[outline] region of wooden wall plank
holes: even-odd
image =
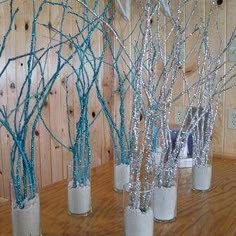
[[[92,162],[92,166],[97,166],[101,165],[102,161],[103,153],[103,145],[104,139],[103,135],[104,131],[103,122],[103,117],[101,113],[97,118],[93,125],[91,127],[90,132],[90,139],[91,143],[93,160]],[[89,111],[89,121],[92,122],[95,118],[99,112],[101,108],[100,104],[97,98],[96,97],[96,91],[95,87],[93,87],[90,93],[89,108],[88,113]],[[101,55],[101,49],[103,38],[103,34],[97,30],[98,31],[95,31],[92,37],[92,47],[95,52],[96,57]],[[98,4],[97,12],[101,12],[103,8],[103,3],[102,5],[103,0]],[[89,6],[94,9],[94,1],[89,0]],[[102,76],[102,72],[101,70],[98,76],[98,81],[101,81]],[[93,72],[89,72],[92,81],[93,76]],[[91,15],[92,19],[93,18],[95,17]],[[97,138],[100,137],[102,138]]]
[[[109,100],[108,104],[108,108],[111,114],[114,116],[114,98],[109,99],[111,95],[114,88],[114,71],[109,65],[105,64],[103,66],[103,74],[101,80],[102,81],[103,95],[104,99],[108,101]],[[104,124],[103,122],[104,130],[104,136],[103,134],[104,143],[103,148],[102,163],[104,163],[113,158],[113,153],[112,142],[110,136],[110,131],[107,122],[106,118],[104,116]],[[105,53],[105,56],[104,61],[112,63],[113,61],[112,56],[109,48],[108,47]],[[112,32],[109,32],[110,41],[113,45],[114,40],[114,36]],[[109,11],[108,15],[112,15],[114,8],[114,3],[112,3],[113,5],[111,9]],[[104,0],[104,6],[109,2],[108,0]],[[111,22],[110,26],[113,26],[113,22]]]
[[[189,1],[189,2],[186,6],[186,21],[191,15],[191,13],[195,8],[194,13],[191,18],[191,22],[200,22],[201,19],[204,19],[205,15],[204,11],[205,7],[205,3],[201,0],[194,9],[195,1]],[[187,59],[185,67],[186,69],[186,75],[190,78],[192,83],[197,76],[197,53],[195,52],[196,53],[191,53],[191,54]],[[194,47],[194,46],[199,45],[197,36],[194,35],[187,41],[186,46],[186,54],[188,55]],[[196,25],[191,23],[188,28],[188,29],[186,33],[187,35],[192,33]]]
[[[189,85],[190,85],[196,81],[198,77],[197,64],[197,54],[199,49],[199,45],[198,32],[197,33],[192,35],[188,40],[186,43],[185,53],[186,53],[185,74],[187,78],[186,79]],[[196,25],[197,24],[192,22],[200,22],[205,19],[205,0],[199,0],[199,1],[195,8],[195,2],[197,1],[189,1],[185,8],[185,18],[187,22],[190,18],[190,23],[186,32],[186,36],[187,35],[191,34],[194,30],[194,29]],[[187,94],[184,98],[185,104],[188,104],[188,97]],[[193,15],[192,16],[191,12],[194,11]]]
[[[23,4],[24,8],[24,19],[25,37],[26,41],[25,50],[29,50],[30,46],[30,42],[32,29],[32,23],[31,25],[32,17],[32,13],[33,12],[28,9],[33,9],[33,2],[32,2],[25,0]],[[40,146],[39,125],[38,123],[35,133],[35,167],[36,177],[38,182],[37,183],[39,187],[42,187],[41,163],[40,154]],[[37,87],[41,79],[39,68],[38,66],[33,72],[33,92],[35,95]],[[37,36],[38,39],[36,43],[36,48],[42,47],[43,43],[40,38],[40,29]],[[38,9],[42,1],[41,0],[36,2],[35,3],[35,8]],[[32,119],[30,127],[32,127],[32,123],[33,119]],[[32,104],[30,104],[31,110],[32,108]],[[31,134],[29,134],[29,137],[31,137]],[[26,67],[26,63],[25,61],[25,65]]]
[[[225,118],[226,118],[224,123],[225,127],[224,144],[224,146],[223,153],[236,155],[236,131],[232,129],[228,129],[228,118],[228,110],[229,108],[236,109],[236,95],[235,97],[236,92],[236,88],[232,89],[226,93],[225,100],[224,108],[225,114]],[[236,1],[234,0],[229,0],[225,1],[226,6],[226,19],[227,37],[227,41],[229,40],[231,32],[235,28],[236,16],[235,12],[236,6]],[[228,61],[227,65],[227,69],[229,69],[232,65],[232,63]]]
[[[120,58],[119,61],[119,69],[121,73],[122,80],[124,81],[124,93],[126,93],[125,98],[125,102],[124,100],[125,105],[124,109],[125,117],[126,135],[128,135],[129,128],[132,108],[132,95],[130,86],[131,78],[130,70],[131,66],[131,62],[127,55],[126,57],[124,50],[122,54],[123,58],[124,59]],[[127,53],[130,57],[131,53],[131,46],[132,36],[131,34],[129,38],[126,37],[130,34],[132,27],[132,19],[128,20],[124,19],[123,13],[119,10],[118,10],[115,18],[114,22],[114,26],[117,31],[118,35],[119,35]],[[120,96],[119,92],[117,92],[114,97],[114,119],[118,126],[119,128],[120,126]],[[114,86],[113,90],[117,90],[119,86],[119,83],[117,73],[114,73]],[[114,50],[116,54],[117,54],[120,49],[122,48],[120,44],[116,39],[114,42]],[[115,5],[116,9],[120,9],[119,8],[117,1]],[[125,1],[123,1],[123,5],[125,6]],[[133,26],[137,22],[133,22]],[[130,12],[130,16],[131,18],[131,14]],[[129,81],[127,79],[128,77]]]
[[[7,109],[8,113],[10,111],[15,107],[16,103],[17,90],[16,85],[16,63],[11,63],[8,67],[6,71],[6,75],[7,81],[6,85],[7,99]],[[9,176],[10,176],[9,172],[10,168],[9,157],[10,149],[13,143],[11,138],[9,134],[6,135],[7,140],[6,145],[6,151],[7,151],[4,156],[3,162],[4,168],[6,171],[4,175],[4,181],[5,197],[9,197],[10,196],[9,187],[9,180],[10,182]],[[16,46],[15,23],[17,22],[14,22],[14,26],[13,30],[9,36],[9,37],[6,44],[5,57],[7,61],[10,58],[15,56],[16,50]],[[6,22],[5,23],[4,32],[6,32],[9,22],[9,8],[10,8],[8,4],[6,4],[4,10]],[[12,117],[9,119],[11,124],[13,124],[13,119]],[[16,6],[16,4],[14,4],[14,9]]]
[[[173,94],[173,98],[177,97],[181,91],[185,88],[183,81],[183,74],[182,74],[185,67],[184,63],[181,63],[181,57],[180,60],[179,65],[176,65],[179,69],[177,73],[177,79],[174,86]],[[175,19],[179,18],[181,23],[181,27],[184,27],[185,23],[185,8],[181,9],[178,8],[181,6],[181,0],[177,1],[172,1],[172,3],[170,6],[171,13],[172,15]],[[168,17],[166,17],[166,30],[165,35],[167,38],[170,33],[169,39],[167,40],[166,47],[166,55],[168,58],[168,55],[172,49],[173,42],[175,34],[174,30],[171,34],[171,32],[173,28],[173,23],[171,22],[170,21]],[[185,97],[183,95],[181,98],[176,101],[173,105],[173,112],[171,112],[170,117],[170,123],[173,124],[175,123],[175,112],[174,108],[177,107],[183,107],[187,104],[184,104]],[[184,56],[185,54],[185,45],[182,46],[183,54]],[[181,11],[181,14],[178,12]]]
[[[222,49],[226,44],[226,25],[225,21],[226,15],[226,1],[225,1],[220,5],[216,5],[212,14],[211,15],[211,24],[209,32],[209,43],[211,50],[212,55],[216,56],[219,52],[219,46],[221,45]],[[218,153],[222,153],[223,151],[223,147],[225,127],[224,127],[225,117],[226,114],[224,108],[225,96],[225,92],[221,97],[219,105],[219,109],[214,130],[213,133],[213,152]],[[207,1],[205,2],[206,6],[206,13],[205,17],[207,18],[209,14],[210,10],[210,2]],[[225,71],[225,67],[223,67],[218,73],[218,78],[223,75]],[[226,59],[226,55],[225,58],[223,59]]]
[[[69,66],[66,66],[63,70],[61,76],[60,84],[61,104],[60,103],[61,109],[61,139],[64,144],[69,147],[70,146],[69,142],[69,138],[67,130],[68,130],[67,106],[66,103],[66,87],[68,82],[67,78],[72,71]],[[62,148],[63,166],[63,178],[67,178],[67,167],[71,159],[71,153],[69,152],[64,148]],[[73,33],[72,30],[72,19],[71,15],[66,14],[64,24],[63,30],[66,35],[69,35]],[[72,53],[72,49],[74,49],[70,47],[70,42],[69,42],[63,46],[62,51],[63,56],[66,58]],[[69,99],[69,102],[74,101],[71,99]],[[70,117],[73,122],[73,118],[71,115]],[[70,102],[69,105],[70,106],[71,106]],[[67,4],[70,5],[72,4]],[[74,113],[69,113],[72,114]]]
[[[0,144],[0,156],[1,154],[0,161],[0,197],[4,196],[4,183],[3,174],[3,170],[2,155],[2,150],[1,152],[2,148],[1,143]],[[0,138],[1,136],[1,129],[0,131]]]
[[[29,50],[30,46],[30,40],[29,40],[31,33],[31,29],[30,25],[28,21],[33,16],[29,15],[31,13],[30,9],[32,9],[33,11],[32,3],[23,1],[19,1],[15,3],[17,8],[18,6],[19,12],[16,17],[15,24],[15,34],[16,38],[15,45],[17,45],[15,51],[15,55],[20,55],[24,53]],[[15,60],[16,68],[16,81],[17,97],[19,96],[20,90],[26,78],[26,71],[28,70],[27,63],[28,58],[22,58],[16,61]],[[27,134],[26,142],[25,144],[26,152],[30,158],[30,142],[31,136],[30,127],[32,126],[32,122],[30,120],[29,124],[29,128]],[[25,97],[27,87],[26,85],[22,95],[21,101],[23,101]],[[36,81],[33,79],[36,78],[36,72],[32,73],[32,81]],[[15,118],[18,125],[19,123],[20,115],[19,115]],[[19,108],[18,113],[21,114],[23,110],[23,106]],[[30,100],[29,109],[31,109],[31,102]],[[32,83],[32,87],[34,87],[34,83]],[[25,9],[27,9],[27,12],[25,12]],[[36,168],[37,170],[37,166],[36,164]],[[23,15],[24,17],[21,16]],[[20,40],[17,39],[22,39]]]
[[[4,127],[0,126],[0,174],[0,196],[5,196],[5,191],[4,184],[6,184],[5,180],[6,178],[4,174],[4,171],[6,167],[4,167],[5,159],[7,156],[8,149],[6,148],[7,146],[7,137],[6,139],[7,134],[6,129],[5,131]],[[0,80],[0,106],[7,105],[7,97],[6,88],[7,82],[6,78],[6,74],[5,72]],[[2,42],[4,36],[6,20],[5,14],[5,7],[1,6],[3,7],[0,7],[0,24],[4,30],[0,30],[0,39]],[[2,69],[6,62],[5,58],[5,54],[4,50],[1,58],[0,56],[0,69],[1,67]]]
[[[71,114],[73,114],[74,120],[74,128],[75,126],[75,125],[78,120],[78,118],[80,114],[80,109],[79,100],[77,94],[77,92],[75,84],[76,79],[74,75],[74,78],[70,84],[72,86],[73,90],[73,97],[71,93],[71,97],[73,98],[73,104],[74,106],[72,110],[71,109]],[[73,1],[73,9],[80,14],[82,14],[83,9],[81,5],[81,4],[76,1]],[[72,22],[72,26],[73,36],[78,30],[76,24],[76,17],[73,17]],[[79,65],[79,60],[77,56],[76,55],[73,59],[73,63],[76,65]],[[75,132],[75,127],[74,130]],[[75,133],[74,134],[75,136]]]
[[[49,101],[50,111],[50,128],[57,137],[61,137],[61,105],[60,107],[61,102],[60,81],[60,75],[54,85],[50,93]],[[51,139],[51,150],[52,172],[52,183],[59,181],[63,179],[63,164],[62,147],[53,139]],[[61,19],[62,15],[61,16],[62,10],[60,6],[54,6],[50,5],[49,10],[49,20],[53,28],[60,30]],[[49,58],[48,62],[49,70],[49,79],[56,70],[57,64],[57,56],[56,52],[57,48],[49,52]],[[49,36],[53,44],[59,40],[59,35],[50,30],[49,32]]]
[[[39,122],[39,148],[40,163],[41,171],[41,185],[44,186],[48,185],[52,183],[52,167],[51,156],[50,152],[51,146],[50,144],[51,140],[50,135],[44,126],[42,122]],[[39,38],[38,42],[40,42],[40,43],[37,47],[47,46],[49,42],[49,30],[45,27],[39,27],[38,30]],[[47,125],[50,125],[50,112],[49,99],[48,99],[45,104],[42,112],[42,116],[44,120]],[[41,13],[40,22],[49,23],[49,5],[46,5]],[[48,79],[48,77],[50,68],[48,66],[46,69],[46,75]]]

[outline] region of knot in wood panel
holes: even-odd
[[[12,89],[15,89],[16,88],[15,83],[12,82],[10,85],[11,90]]]

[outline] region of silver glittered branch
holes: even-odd
[[[214,8],[214,6],[212,6],[207,17],[205,22],[199,22],[199,40],[195,51],[197,56],[197,68],[198,76],[196,82],[190,83],[184,76],[185,89],[172,100],[174,101],[181,96],[186,93],[188,99],[188,103],[186,107],[186,113],[178,134],[176,141],[175,148],[172,152],[174,155],[174,160],[178,160],[178,153],[186,142],[189,135],[191,132],[193,135],[193,156],[197,161],[199,165],[204,165],[208,164],[208,158],[210,147],[212,134],[220,101],[220,97],[223,92],[235,86],[235,73],[233,70],[235,67],[235,63],[219,75],[219,71],[223,69],[226,62],[224,58],[226,58],[226,54],[231,44],[235,38],[235,29],[225,47],[220,49],[214,57],[213,51],[209,42],[209,35],[210,25]]]
[[[198,106],[194,108],[193,114],[194,112],[198,117],[202,116],[201,120],[198,123],[194,129],[192,134],[193,136],[193,156],[196,165],[204,166],[209,164],[209,158],[213,131],[217,116],[222,93],[236,86],[236,73],[235,71],[236,63],[233,63],[229,68],[224,68],[226,63],[225,58],[227,58],[226,54],[229,50],[230,46],[236,37],[236,27],[232,32],[231,36],[223,49],[221,48],[217,51],[217,55],[215,57],[208,40],[208,29],[207,25],[203,32],[202,42],[204,46],[201,54],[199,52],[198,63],[198,72],[200,78],[205,78],[206,82],[199,92]],[[222,69],[226,69],[223,72],[219,73]]]
[[[170,187],[174,182],[180,152],[186,143],[189,135],[208,112],[212,110],[213,103],[213,99],[208,99],[204,108],[200,114],[192,114],[193,108],[198,107],[204,102],[204,97],[201,95],[204,88],[209,87],[209,77],[214,76],[221,69],[223,65],[218,63],[219,58],[210,62],[207,56],[207,50],[206,43],[212,11],[211,10],[206,22],[200,19],[190,31],[191,21],[201,1],[195,0],[188,16],[184,16],[187,21],[183,22],[181,16],[184,12],[188,1],[182,2],[176,7],[177,11],[166,19],[169,23],[167,32],[167,25],[160,20],[160,5],[151,5],[149,1],[144,8],[144,17],[147,21],[143,20],[145,27],[140,26],[142,38],[142,43],[136,46],[135,50],[137,59],[133,65],[136,78],[133,86],[135,91],[134,95],[131,134],[133,141],[133,160],[131,157],[131,180],[136,182],[140,181],[140,176],[142,163],[145,163],[145,181],[146,183],[152,179],[152,161],[149,155],[151,145],[148,135],[152,133],[153,125],[160,126],[160,135],[159,139],[162,152],[162,157],[159,167],[159,173],[158,180],[160,186]],[[179,128],[175,146],[173,146],[172,139],[172,133],[170,125],[170,116],[173,111],[174,103],[186,94],[189,98],[183,123]],[[199,68],[199,76],[195,82],[189,82],[185,74],[183,63],[193,54],[197,54],[199,59],[203,55],[204,61],[198,61],[198,65],[211,65],[209,70]],[[183,46],[194,37],[199,38],[198,43],[183,56],[182,54]],[[141,184],[137,185],[136,192],[130,197],[134,207],[138,207],[140,203],[138,198]],[[151,15],[157,16],[155,28],[148,24]],[[186,86],[177,94],[175,90],[175,85],[180,82]],[[231,82],[231,86],[234,86],[233,80],[234,76],[228,73],[219,80],[223,81],[227,75]],[[144,114],[144,124],[141,129],[139,118],[140,113]],[[163,32],[162,29],[166,29],[166,40],[163,44],[161,40]],[[227,50],[227,47],[219,53],[217,57],[222,57]],[[225,86],[221,84],[221,92]],[[151,89],[153,84],[155,84],[155,89]],[[142,136],[144,137],[144,141],[140,142]],[[149,13],[154,9],[155,14]],[[168,44],[168,51],[164,47]],[[204,48],[204,54],[200,53]],[[210,119],[215,120],[213,115]],[[143,72],[141,77],[139,71]],[[218,92],[213,96],[217,97]],[[146,104],[144,109],[142,104]],[[187,119],[191,116],[191,120]]]

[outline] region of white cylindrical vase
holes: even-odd
[[[153,191],[153,196],[152,203],[154,215],[154,219],[158,221],[172,221],[176,218],[177,206],[177,188],[176,186],[166,187],[158,187],[156,186]]]
[[[152,186],[150,185],[147,186],[136,194],[137,193],[134,194],[136,184],[134,183],[129,183],[124,185],[123,196],[124,216],[124,220],[125,236],[153,236],[154,230],[153,210],[152,210],[151,206]],[[134,202],[132,201],[137,201],[138,198],[139,204],[136,203],[138,202]],[[131,196],[135,196],[136,197],[131,197]],[[133,199],[135,198],[136,200]]]
[[[81,166],[75,170],[80,172],[78,173],[80,176],[79,178],[77,175],[73,175],[73,170],[72,165],[68,165],[68,190],[67,188],[68,196],[68,213],[71,215],[82,215],[86,216],[90,213],[92,209],[91,204],[91,190],[90,179],[90,175],[84,173],[87,173],[86,168],[89,168],[85,166]]]
[[[11,184],[11,188],[12,212],[12,220],[13,232],[13,236],[40,236],[41,234],[40,213],[40,203],[38,191],[37,189],[36,192],[35,196],[31,199],[25,199],[22,207],[19,207],[16,201],[13,185],[14,184]]]
[[[206,191],[210,189],[211,188],[212,170],[212,165],[208,164],[210,165],[203,166],[199,165],[194,165],[192,169],[192,186],[193,190],[204,191]]]
[[[129,182],[130,174],[130,166],[127,161],[128,153],[129,152],[125,149],[121,151],[116,149],[114,151],[114,190],[118,192],[122,192],[123,190],[124,185],[128,183]]]
[[[178,170],[177,166],[172,167],[167,165],[162,167],[162,171],[157,172],[156,180],[154,190],[153,188],[152,202],[152,206],[154,214],[154,220],[159,221],[163,221],[170,222],[175,220],[177,213],[177,198],[178,176]]]
[[[132,209],[131,207],[127,206],[125,209],[125,213],[124,217],[125,223],[125,235],[128,236],[152,236],[153,234],[153,223],[154,225],[153,218],[153,211],[151,208],[151,207],[145,212],[143,212],[139,209]]]
[[[127,184],[129,182],[130,172],[130,165],[124,164],[118,164],[120,165],[115,164],[114,169],[114,187],[115,191],[122,191],[123,189],[124,184]]]

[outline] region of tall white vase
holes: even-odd
[[[134,193],[136,184],[134,183],[129,183],[125,185],[124,186],[123,195],[124,217],[124,227],[125,235],[128,236],[153,236],[154,234],[154,228],[153,211],[151,207],[152,186],[150,185],[147,186],[138,193],[137,195],[135,194],[136,201],[138,199],[139,204],[137,204],[133,202],[134,198],[132,197]]]
[[[40,212],[40,201],[38,191],[37,187],[36,190],[37,189],[35,196],[31,199],[25,199],[24,201],[23,208],[22,208],[17,205],[14,191],[13,184],[11,184],[11,199],[12,201],[11,206],[12,214],[12,218],[13,236],[40,236],[41,234]]]
[[[92,211],[91,197],[90,173],[85,175],[84,173],[86,173],[86,166],[81,166],[78,168],[79,172],[79,174],[84,177],[80,179],[84,180],[83,181],[82,184],[80,181],[74,180],[73,172],[73,168],[72,165],[68,165],[68,171],[67,169],[68,175],[68,184],[67,188],[68,196],[68,211],[70,215],[81,215],[86,216]]]

